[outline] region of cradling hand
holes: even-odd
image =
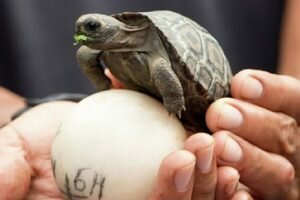
[[[300,130],[299,126],[300,120],[300,81],[291,77],[272,74],[266,72],[254,70],[244,70],[236,75],[233,79],[232,84],[231,91],[234,98],[227,98],[221,99],[212,104],[207,113],[206,119],[210,130],[214,132],[214,136],[216,143],[216,149],[219,165],[231,166],[238,170],[240,175],[240,181],[253,195],[259,199],[267,200],[272,199],[295,200],[300,198],[299,193],[300,187],[299,183],[300,171]]]

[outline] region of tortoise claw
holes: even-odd
[[[178,111],[171,110],[171,111],[167,108],[169,115],[170,116],[173,114],[179,118],[180,120],[182,115],[182,111],[185,112],[183,111],[187,111],[186,110],[185,106],[183,106],[179,109],[176,110]]]
[[[173,99],[169,99],[165,98],[164,101],[164,105],[167,110],[169,113],[169,115],[174,114],[180,119],[182,115],[182,111],[186,111],[185,102],[184,103],[184,98],[180,98],[175,100]]]
[[[181,113],[182,111],[186,111],[185,105],[184,107],[183,105],[179,111],[177,111],[177,115],[180,120],[181,118]]]

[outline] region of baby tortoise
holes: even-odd
[[[218,42],[202,27],[190,19],[174,12],[168,11],[139,12],[127,12],[110,16],[99,14],[87,14],[80,16],[76,23],[76,31],[75,40],[82,45],[77,52],[77,60],[83,71],[100,91],[110,89],[111,81],[105,76],[103,67],[107,67],[115,77],[121,81],[126,88],[146,93],[162,101],[168,112],[177,114],[186,127],[192,131],[206,130],[205,119],[205,113],[210,103],[219,98],[229,95],[231,74],[230,66]]]

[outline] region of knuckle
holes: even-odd
[[[278,184],[279,188],[278,192],[280,192],[276,195],[284,197],[289,196],[292,194],[296,194],[293,191],[293,189],[295,185],[295,169],[291,163],[287,160],[284,158],[280,156],[276,157],[278,158],[277,163],[281,163],[281,167],[278,168],[278,174],[280,175],[279,178],[280,178]]]
[[[287,188],[287,191],[293,183],[295,178],[295,170],[293,166],[293,165],[288,162],[287,162],[286,166],[282,169],[282,176],[283,184],[281,184]]]
[[[278,135],[279,139],[279,146],[281,149],[283,155],[294,155],[296,151],[298,146],[297,138],[298,127],[297,123],[295,119],[288,116],[284,114],[279,114],[280,118],[279,123],[279,127],[280,131]]]
[[[256,171],[262,171],[264,167],[265,159],[266,155],[263,151],[259,150],[258,150],[251,152],[252,156],[252,159],[255,164],[256,165],[252,165],[250,169],[248,169],[251,173],[255,174]],[[242,170],[245,171],[248,166],[246,165],[245,164]],[[246,164],[248,164],[247,162]]]

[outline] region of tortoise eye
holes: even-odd
[[[100,23],[94,20],[89,20],[85,25],[85,29],[88,31],[95,31],[100,27]]]

